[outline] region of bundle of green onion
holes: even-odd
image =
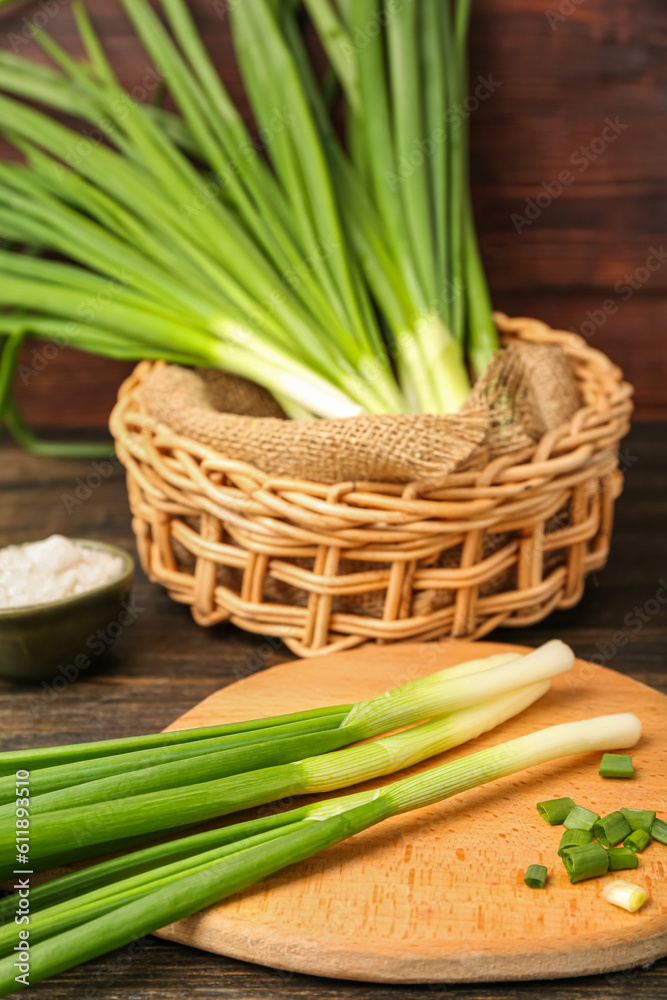
[[[36,888],[31,895],[30,984],[115,948],[221,900],[288,865],[308,857],[391,816],[427,806],[478,785],[571,753],[631,746],[638,741],[642,728],[636,716],[626,713],[558,725],[473,754],[382,787],[329,800],[161,844],[106,861]],[[16,989],[15,927],[0,928],[0,996]],[[10,919],[15,901],[10,897],[0,904],[0,920]]]
[[[379,0],[306,0],[304,12],[295,0],[247,0],[230,8],[234,42],[257,131],[246,126],[210,60],[184,0],[160,0],[167,27],[146,0],[122,1],[179,111],[172,113],[150,102],[139,103],[121,88],[79,0],[73,6],[88,60],[77,63],[41,30],[34,34],[58,68],[47,68],[7,52],[0,53],[0,90],[85,120],[84,135],[10,96],[0,96],[0,129],[25,156],[25,164],[0,163],[0,229],[13,246],[0,252],[0,336],[4,338],[0,376],[0,412],[20,437],[26,434],[9,392],[22,340],[30,335],[116,358],[155,358],[219,368],[250,378],[273,392],[291,417],[457,410],[470,390],[467,362],[478,375],[498,345],[474,232],[468,191],[465,117],[460,112],[466,88],[465,48],[469,1],[409,0],[396,6]],[[321,82],[316,75],[300,27],[305,13],[328,57],[329,71]],[[344,140],[331,124],[343,104]]]
[[[16,820],[16,769],[30,771],[30,864],[34,871],[149,839],[153,835],[296,794],[323,792],[396,771],[479,735],[523,710],[544,693],[552,677],[570,669],[574,659],[570,648],[554,640],[520,658],[511,653],[474,661],[423,678],[362,703],[238,725],[141,738],[112,744],[102,743],[0,755],[0,851],[0,878],[10,875],[17,851],[10,835]],[[360,746],[349,745],[406,726],[413,727]]]

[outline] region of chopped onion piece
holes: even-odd
[[[624,880],[614,880],[606,885],[602,891],[602,896],[609,902],[632,913],[640,909],[646,901],[647,897],[646,891],[642,887]]]

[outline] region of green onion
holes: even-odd
[[[621,847],[613,847],[608,849],[607,853],[609,865],[609,870],[618,870],[635,868],[639,865],[636,851],[626,846]]]
[[[251,721],[72,745],[12,751],[0,753],[0,775],[11,776],[0,780],[0,791],[13,788],[13,777],[18,767],[30,770],[35,794],[115,773],[218,750],[232,749],[305,733],[318,733],[351,726],[353,709],[362,708],[351,704],[326,707]],[[425,691],[427,699],[419,702],[420,707],[412,711],[408,723],[428,714],[428,707],[437,705],[433,689],[453,680],[520,660],[515,654],[498,654],[493,656],[467,662],[402,686],[363,703],[369,734],[382,732],[395,718],[404,719],[420,691]],[[506,690],[512,690],[509,676],[505,673]],[[384,713],[390,706],[393,714],[385,718]],[[343,742],[352,742],[355,737],[351,736]],[[399,697],[402,705],[395,708]],[[570,657],[565,654],[564,665]]]
[[[547,800],[537,803],[536,807],[539,814],[545,821],[551,825],[557,825],[562,824],[568,815],[575,807],[574,801],[568,797],[563,797],[557,799]]]
[[[188,731],[195,738],[188,741],[163,741],[158,746],[136,751],[128,749],[136,740],[129,738],[127,751],[120,752],[124,740],[118,741],[118,752],[106,755],[103,750],[93,758],[95,744],[90,744],[85,748],[92,756],[79,761],[69,761],[68,756],[76,752],[78,746],[49,748],[50,754],[58,763],[34,769],[27,766],[31,773],[31,795],[39,795],[71,785],[89,782],[109,775],[137,770],[163,763],[225,752],[224,760],[230,768],[226,773],[234,773],[236,763],[242,771],[247,758],[248,764],[256,750],[271,753],[280,740],[279,750],[287,760],[293,747],[297,755],[299,746],[307,747],[318,733],[324,742],[331,742],[332,748],[341,745],[342,725],[347,713],[342,713],[238,734],[199,739],[199,730]],[[14,776],[10,774],[0,779],[0,804],[14,799]],[[12,752],[10,756],[20,758],[14,769],[23,767],[21,752]],[[177,737],[182,734],[173,732],[164,735]],[[45,754],[40,759],[42,763],[48,759]],[[26,757],[31,756],[31,751],[25,751]]]
[[[211,739],[234,737],[242,742],[245,734],[259,735],[260,731],[275,728],[276,733],[281,726],[295,725],[301,729],[315,722],[318,730],[337,726],[351,710],[352,705],[340,705],[244,722],[182,730],[173,730],[161,733],[61,746],[8,751],[0,753],[0,775],[14,775],[18,768],[33,772],[59,764],[87,761],[97,758]]]
[[[615,811],[594,823],[592,830],[593,836],[605,846],[608,847],[614,846],[622,841],[630,834],[631,830],[627,821],[620,811]]]
[[[632,913],[635,912],[643,906],[646,901],[647,897],[646,891],[641,887],[623,880],[615,880],[605,885],[602,891],[602,896],[609,902]]]
[[[664,821],[656,817],[651,826],[650,834],[652,838],[667,846],[667,822]]]
[[[636,829],[628,836],[623,841],[624,847],[629,848],[636,852],[640,852],[644,850],[646,846],[650,843],[650,835],[646,830],[640,829]]]
[[[547,874],[547,867],[539,864],[531,864],[527,869],[524,877],[524,881],[527,886],[531,888],[541,888],[545,885]]]
[[[573,652],[561,642],[554,640],[522,657],[506,654],[485,660],[475,660],[420,679],[350,707],[340,723],[340,706],[327,716],[322,731],[317,730],[317,716],[275,726],[239,734],[230,732],[215,740],[198,741],[71,763],[37,771],[31,793],[31,862],[36,869],[47,867],[55,855],[66,854],[69,861],[101,844],[109,851],[115,842],[183,826],[290,795],[329,790],[397,770],[478,735],[524,709],[548,689],[550,678],[571,668]],[[431,717],[432,721],[360,747],[338,748]],[[0,809],[0,832],[12,828],[15,804],[9,800]],[[0,867],[9,868],[13,856],[9,836],[0,848]],[[5,779],[5,795],[11,794],[11,779]],[[306,724],[312,731],[294,733]]]
[[[594,824],[600,820],[599,815],[584,807],[576,805],[568,814],[562,824],[568,829],[577,829],[581,830],[592,831]]]
[[[640,829],[650,833],[652,824],[654,822],[656,815],[655,811],[621,808],[621,812],[626,819],[632,831]]]
[[[0,776],[14,775],[17,768],[25,768],[31,771],[31,778],[35,777],[38,770],[114,756],[125,755],[118,765],[123,767],[130,761],[129,754],[170,748],[167,752],[179,753],[175,749],[178,745],[200,743],[213,739],[220,739],[219,749],[239,746],[245,743],[311,731],[317,732],[339,727],[349,716],[354,706],[349,704],[325,707],[284,715],[235,723],[122,738],[63,746],[16,750],[0,753]],[[395,689],[390,694],[390,701],[396,696],[420,690],[427,685],[435,685],[513,662],[518,663],[520,657],[513,653],[509,653],[471,660]],[[387,694],[377,697],[378,704],[387,706]],[[85,773],[81,770],[74,772],[77,781],[82,780]],[[149,760],[149,756],[135,758],[141,763]],[[375,699],[371,699],[363,705],[372,706]]]
[[[123,854],[31,887],[30,899],[31,911],[37,911],[101,888],[153,869],[157,866],[197,856],[206,851],[247,840],[251,837],[273,831],[307,817],[307,806],[285,812],[271,812],[257,818],[228,826],[190,835]],[[0,901],[0,925],[13,918],[16,905],[15,897],[11,894]]]
[[[235,48],[248,98],[265,144],[261,151],[213,66],[184,0],[161,0],[166,26],[146,0],[123,0],[139,36],[161,72],[177,112],[137,104],[119,85],[82,5],[72,5],[87,62],[74,60],[41,30],[33,34],[57,68],[45,67],[8,53],[0,53],[0,90],[91,122],[107,141],[93,141],[18,100],[0,97],[0,126],[25,157],[26,165],[4,164],[0,169],[0,226],[8,240],[51,256],[0,285],[4,322],[21,324],[6,337],[0,363],[0,386],[11,383],[18,336],[53,337],[61,324],[73,346],[112,357],[153,358],[226,369],[264,385],[295,413],[328,417],[407,411],[445,412],[458,409],[470,391],[466,359],[480,375],[499,346],[474,231],[467,181],[467,136],[458,111],[465,97],[467,4],[410,0],[386,19],[381,0],[360,0],[352,5],[307,0],[308,13],[342,88],[350,152],[340,142],[327,105],[327,84],[320,83],[299,30],[297,5],[261,0],[230,7]],[[22,426],[11,400],[4,398],[0,414],[26,442],[42,448]],[[96,280],[106,307],[81,324],[89,299],[82,286]],[[4,255],[24,265],[22,253],[11,250]],[[368,44],[354,44],[360,30]]]
[[[558,849],[558,855],[562,856],[564,850],[570,847],[583,845],[589,843],[593,840],[593,836],[592,831],[574,828],[565,830],[561,838]]]
[[[584,845],[571,847],[564,850],[561,856],[569,878],[570,882],[574,883],[605,874],[609,866],[608,853],[602,845],[596,842]]]
[[[108,894],[100,891],[103,887],[96,881],[93,900],[85,894],[70,896],[70,909],[60,908],[49,931],[48,906],[38,910],[41,939],[31,949],[29,981],[33,984],[209,906],[277,871],[361,831],[390,816],[425,807],[471,788],[572,753],[634,745],[642,733],[638,718],[628,713],[555,726],[485,750],[382,787],[320,802],[281,815],[282,827],[227,841],[239,848],[211,860],[201,852],[191,855],[191,864],[169,872],[163,864],[108,883]],[[8,992],[16,988],[13,952],[0,960],[0,991]],[[50,888],[52,905],[62,907],[63,899],[57,888]],[[595,849],[607,855],[601,845],[593,844],[568,852]],[[224,829],[226,838],[234,838],[234,827]],[[127,858],[121,864],[132,865]]]
[[[98,844],[109,845],[120,838],[157,832],[211,818],[297,794],[308,794],[340,788],[380,775],[391,773],[473,738],[526,708],[549,687],[544,682],[516,691],[370,743],[285,763],[211,779],[207,766],[210,757],[201,757],[171,765],[159,765],[142,771],[96,781],[31,798],[31,863],[35,870],[45,867],[52,857],[71,848],[73,842],[78,850]],[[0,849],[1,870],[10,871],[13,853],[10,844]],[[0,827],[11,826],[14,805],[0,808]],[[352,738],[358,738],[359,731],[351,731]]]
[[[345,714],[259,730],[235,736],[210,738],[163,745],[157,748],[99,757],[87,760],[41,768],[31,773],[31,797],[41,802],[47,794],[72,786],[80,786],[118,775],[124,781],[142,781],[141,776],[157,767],[170,765],[192,771],[192,777],[212,772],[220,776],[263,766],[262,761],[274,763],[296,759],[305,751],[336,749],[347,744],[353,738],[344,724]],[[0,780],[0,804],[13,800],[15,779],[8,776]]]
[[[611,778],[631,778],[634,772],[632,758],[630,755],[626,755],[610,754],[608,753],[603,755],[599,770],[600,776]]]

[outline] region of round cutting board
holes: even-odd
[[[667,696],[615,672],[578,660],[570,673],[556,679],[550,692],[525,712],[473,742],[426,761],[401,776],[560,722],[631,710],[643,723],[643,736],[632,752],[636,776],[629,781],[599,778],[599,753],[580,755],[531,768],[427,808],[389,820],[277,874],[215,906],[159,931],[161,937],[266,966],[314,975],[380,982],[455,982],[550,978],[607,972],[646,963],[667,954],[667,847],[653,841],[640,857],[639,868],[571,886],[556,851],[563,827],[549,827],[536,813],[535,802],[565,795],[603,815],[622,806],[655,809],[667,817]],[[494,643],[453,642],[364,647],[340,654],[290,662],[246,678],[212,695],[174,723],[172,728],[209,725],[358,700],[466,659],[526,648]],[[605,902],[600,891],[612,877],[626,877],[648,889],[649,900],[640,912],[632,915]],[[522,883],[526,867],[535,862],[550,869],[546,888],[532,891]]]

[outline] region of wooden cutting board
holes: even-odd
[[[639,869],[571,886],[556,851],[563,827],[548,827],[534,809],[537,801],[566,795],[603,815],[622,806],[656,809],[667,817],[667,697],[616,672],[578,660],[571,673],[555,681],[551,691],[530,709],[481,738],[413,768],[412,772],[556,723],[629,710],[640,716],[645,732],[633,753],[635,779],[607,780],[598,777],[599,752],[535,767],[414,813],[396,817],[281,872],[203,912],[162,929],[160,936],[210,951],[283,970],[354,980],[419,983],[537,979],[609,972],[646,963],[667,954],[667,847],[653,841],[641,855]],[[525,647],[488,643],[451,642],[436,644],[371,645],[340,654],[290,662],[250,676],[210,696],[169,728],[208,725],[357,700],[466,659]],[[625,876],[648,889],[649,903],[632,915],[605,902],[600,893],[607,879]],[[546,889],[532,890],[523,885],[523,874],[529,863],[544,863],[550,870]]]

